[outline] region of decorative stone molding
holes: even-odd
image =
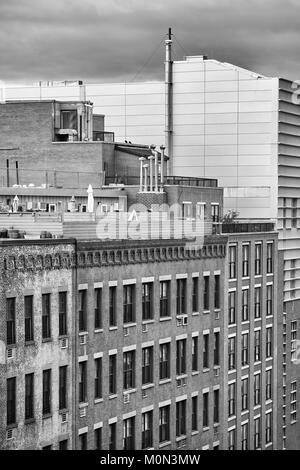
[[[140,264],[154,262],[167,262],[198,259],[215,258],[224,258],[226,254],[226,243],[211,243],[201,247],[171,246],[147,247],[121,248],[119,247],[104,249],[83,250],[76,253],[61,252],[40,254],[16,255],[10,255],[4,258],[4,269],[8,271],[12,271],[16,270],[20,271],[60,269],[85,268],[89,268],[113,265]]]

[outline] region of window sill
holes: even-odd
[[[257,410],[261,408],[261,404],[257,404],[259,405],[255,405],[253,409],[253,410]]]
[[[47,419],[52,418],[52,413],[46,413],[48,414],[44,414],[42,417],[43,420]]]
[[[176,375],[176,380],[180,380],[186,378],[187,378],[187,374],[182,374],[180,375]]]
[[[18,424],[16,423],[12,423],[6,426],[6,430],[16,429],[18,426]]]
[[[203,309],[203,314],[206,314],[204,315],[209,314],[210,314],[210,310],[209,309],[205,309],[204,311]]]
[[[210,370],[210,368],[203,368],[203,373],[208,373]]]
[[[221,312],[221,308],[214,308],[214,312],[217,313]]]
[[[95,328],[94,333],[99,333],[103,332],[103,328],[98,328],[100,329],[96,329]]]
[[[94,400],[94,404],[98,404],[103,402],[103,398],[98,398]]]
[[[228,421],[231,421],[236,419],[236,415],[233,415],[228,417]]]
[[[29,425],[34,423],[36,422],[35,418],[31,418],[29,419],[25,419],[24,422],[25,425]]]
[[[273,442],[268,442],[270,443],[266,443],[265,448],[268,448],[273,445]]]
[[[154,387],[154,383],[148,383],[150,384],[145,384],[141,386],[142,390],[149,389]]]
[[[118,326],[110,326],[109,329],[109,331],[114,331],[118,329]]]
[[[191,435],[194,436],[198,434],[199,434],[199,430],[195,430],[191,432]]]
[[[267,357],[266,360],[267,361],[272,361],[273,359],[272,355],[271,357]]]
[[[123,326],[124,330],[126,328],[136,327],[137,325],[137,323],[135,322],[131,322],[129,323],[124,323]]]
[[[153,324],[155,322],[154,319],[150,319],[146,320],[142,320],[142,324]]]
[[[254,366],[261,365],[261,361],[259,360],[260,361],[255,361],[254,364]]]
[[[256,317],[258,318],[254,318],[254,322],[259,321],[263,320],[262,319],[262,317]]]
[[[88,407],[89,403],[87,402],[81,402],[80,404],[79,402],[79,406],[80,410],[82,408]]]
[[[171,383],[172,379],[170,378],[166,379],[163,379],[159,381],[159,385],[163,385],[169,383]]]
[[[69,413],[67,412],[69,411],[68,408],[63,408],[59,410],[59,415],[61,415],[65,413]]]
[[[42,339],[42,343],[47,343],[52,342],[52,338],[48,337],[50,338],[44,338]]]
[[[62,334],[64,335],[59,335],[58,338],[60,340],[65,339],[69,337],[68,334]]]
[[[248,276],[242,276],[242,280],[248,280],[251,278]]]
[[[198,311],[196,312],[192,312],[192,316],[196,316],[200,314],[200,312]]]
[[[205,432],[209,431],[210,427],[209,429],[209,426],[205,426],[204,428],[203,426],[203,432]]]
[[[29,340],[31,341],[25,341],[25,346],[35,346],[35,341],[33,340]]]
[[[250,323],[250,321],[248,320],[244,320],[246,321],[242,321],[241,324],[244,325],[249,325]]]
[[[243,365],[241,369],[244,370],[248,368],[249,368],[249,364],[245,365]]]
[[[241,410],[241,415],[245,415],[245,414],[249,413],[249,410],[243,410],[242,412]]]
[[[88,335],[88,331],[84,330],[85,331],[79,331],[79,334],[78,332],[79,336],[81,336]]]
[[[12,349],[16,348],[16,343],[12,344],[8,344],[6,345],[6,349]]]
[[[231,374],[236,373],[236,369],[230,369],[232,370],[228,370],[228,374]]]
[[[229,282],[233,282],[238,280],[235,278],[229,278]]]
[[[264,404],[269,405],[273,403],[273,400],[271,399],[266,400],[266,403]]]
[[[177,437],[176,438],[176,442],[179,442],[187,438],[187,436],[186,435],[182,435]]]
[[[109,395],[108,399],[109,397],[109,401],[110,400],[117,398],[119,396],[116,394],[111,394],[113,395]]]
[[[192,376],[194,376],[199,375],[200,371],[192,371]]]
[[[164,321],[168,321],[172,320],[172,317],[170,316],[166,317],[160,317],[160,321],[163,322]]]
[[[163,442],[159,444],[159,448],[161,448],[165,447],[169,445],[171,445],[171,441],[166,441],[164,442]]]
[[[232,328],[237,326],[237,324],[235,323],[231,324],[230,325],[229,323],[228,328]]]
[[[266,319],[272,319],[273,318],[273,314],[269,314],[271,315],[266,315]]]
[[[132,388],[132,389],[125,390],[123,391],[123,395],[134,393],[136,393],[136,388]]]

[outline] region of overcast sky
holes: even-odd
[[[300,0],[66,0],[0,0],[0,80],[15,82],[28,82],[42,80],[82,79],[89,81],[121,81],[163,79],[163,65],[164,51],[163,44],[159,45],[170,25],[176,37],[174,43],[174,58],[181,59],[185,55],[198,55],[205,54],[212,58],[232,63],[269,76],[282,76],[293,79],[300,79]]]

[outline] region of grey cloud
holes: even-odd
[[[72,79],[82,79],[90,81],[131,80],[139,73],[136,79],[162,79],[164,54],[162,43],[150,61],[146,62],[165,35],[168,27],[172,27],[178,41],[174,40],[174,57],[180,60],[185,54],[196,55],[204,53],[216,59],[233,63],[270,76],[285,76],[296,79],[300,77],[300,55],[299,50],[300,36],[299,23],[300,3],[295,0],[190,0],[97,0],[0,0],[0,79],[8,81],[26,81]]]

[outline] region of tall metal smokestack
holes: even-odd
[[[165,77],[166,99],[165,124],[165,133],[166,141],[167,153],[169,157],[169,169],[171,176],[173,173],[173,75],[172,71],[173,67],[172,54],[172,33],[170,27],[168,31],[168,36],[165,42],[165,49],[166,53],[165,64]]]

